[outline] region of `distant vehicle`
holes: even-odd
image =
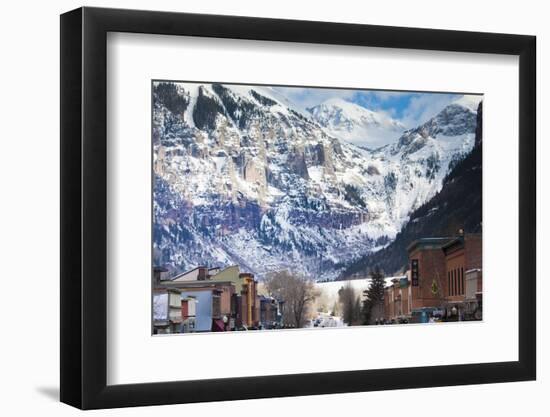
[[[430,319],[430,317],[433,317],[434,313],[437,309],[433,307],[422,307],[424,308],[417,309],[413,309],[411,314],[411,318],[410,322],[413,323],[429,323]]]

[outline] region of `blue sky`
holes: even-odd
[[[399,92],[391,91],[361,90],[326,89],[286,87],[274,87],[280,92],[303,109],[313,106],[333,97],[338,97],[372,110],[385,112],[393,118],[399,120],[408,128],[415,127],[431,118],[447,105],[460,98],[462,94],[434,93]]]

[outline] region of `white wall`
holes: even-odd
[[[0,390],[2,397],[0,408],[6,415],[22,415],[34,412],[43,415],[74,415],[77,411],[57,402],[59,329],[58,321],[59,225],[58,153],[59,87],[59,13],[82,5],[77,1],[62,0],[55,2],[4,2],[0,19],[1,38],[0,69],[4,83],[0,89],[1,153],[0,171],[2,198],[0,206],[2,270],[2,295],[18,290],[22,278],[31,271],[41,270],[24,281],[36,294],[36,306],[26,326],[13,326],[20,307],[18,298],[1,298],[0,317],[3,332],[0,347]],[[549,143],[539,140],[549,134],[547,122],[541,117],[550,97],[548,81],[540,75],[548,71],[550,33],[543,2],[533,0],[490,2],[463,0],[459,2],[393,0],[384,2],[362,2],[351,0],[303,2],[282,0],[263,2],[255,0],[147,1],[87,1],[86,5],[227,14],[394,25],[534,34],[538,36],[539,202],[539,259],[550,249],[548,244],[549,220],[540,213],[549,209],[548,192],[542,193],[542,186],[549,178],[549,163],[542,167],[543,155],[549,156]],[[539,318],[539,378],[537,382],[308,397],[174,406],[171,410],[176,413],[231,416],[261,413],[265,416],[306,413],[322,416],[334,416],[343,412],[417,416],[440,415],[452,416],[475,415],[543,415],[547,406],[546,393],[550,388],[550,370],[545,352],[549,350],[550,326]],[[99,415],[155,415],[159,408],[145,408],[98,412]],[[539,266],[539,294],[547,293],[550,288]],[[539,317],[546,318],[539,297]]]

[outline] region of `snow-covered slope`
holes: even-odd
[[[390,242],[406,220],[409,213],[433,195],[441,186],[441,182],[450,165],[472,149],[475,128],[475,112],[461,104],[450,106],[424,125],[406,132],[391,145],[372,151],[357,147],[338,137],[269,88],[212,84],[155,84],[153,99],[154,189],[154,262],[179,272],[201,264],[220,265],[238,264],[262,277],[271,271],[292,269],[318,279],[331,279],[353,260]]]
[[[359,146],[370,148],[376,148],[388,143],[388,139],[394,139],[405,130],[405,126],[382,111],[376,112],[339,98],[332,98],[318,105],[307,109],[311,114],[313,119],[326,129],[330,134],[338,138]]]

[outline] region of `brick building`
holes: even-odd
[[[410,272],[409,270],[405,276],[392,278],[390,285],[386,286],[384,297],[384,318],[386,322],[404,322],[409,320],[412,312],[412,288],[410,284]]]
[[[411,273],[411,311],[426,308],[439,308],[444,304],[447,293],[446,264],[445,252],[441,248],[454,239],[447,237],[436,237],[434,238],[425,238],[419,239],[411,243],[408,248],[409,266]]]
[[[480,314],[482,287],[482,239],[481,234],[466,234],[455,238],[443,245],[442,249],[445,256],[446,266],[446,297],[444,306],[449,317],[456,320],[465,319],[480,319]]]
[[[237,296],[233,302],[236,313],[235,320],[235,326],[238,327],[244,326],[249,327],[257,327],[260,323],[260,301],[257,289],[257,283],[252,273],[240,272],[238,265],[234,265],[223,269],[211,277],[211,281],[226,281],[230,282],[234,285]]]
[[[422,315],[426,318],[431,315],[438,315],[448,321],[467,320],[481,320],[482,294],[482,239],[481,234],[463,234],[456,237],[421,238],[411,243],[408,248],[409,266],[409,289],[405,292],[397,281],[385,289],[385,319],[397,320],[408,315],[412,317]],[[403,305],[404,296],[408,297],[407,304]]]

